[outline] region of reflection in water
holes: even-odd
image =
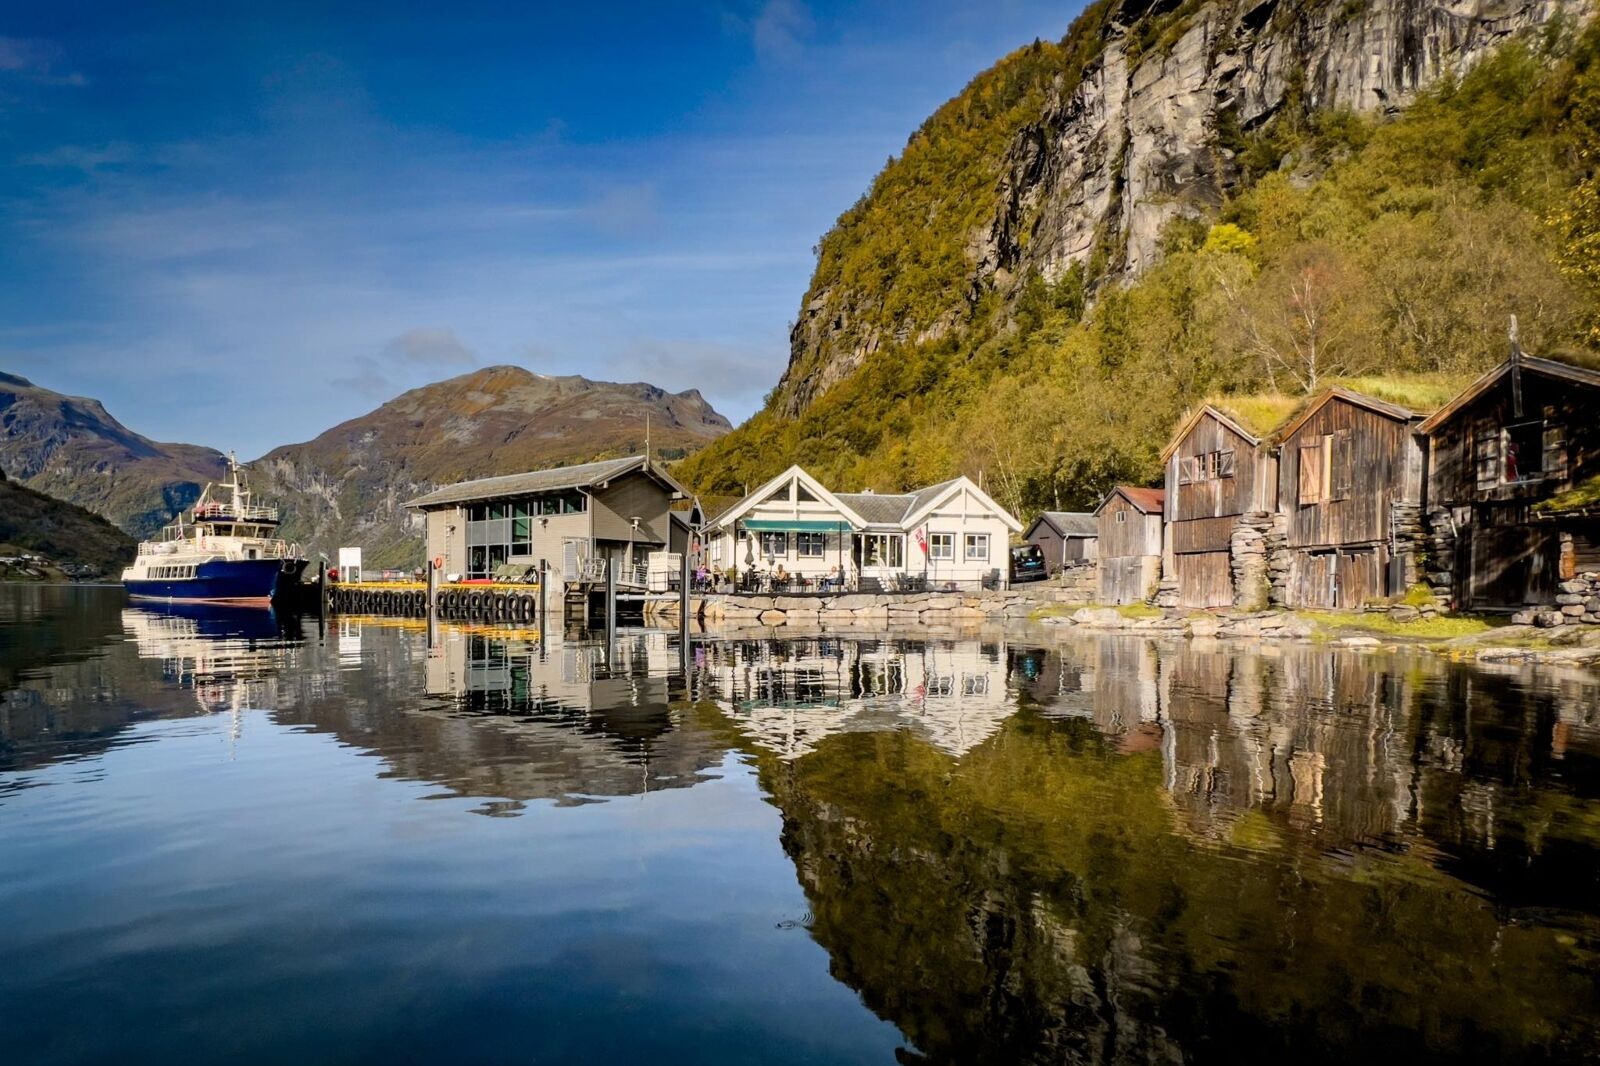
[[[1014,710],[1014,699],[1007,689],[1009,668],[1004,643],[969,641],[933,643],[924,641],[863,639],[858,637],[716,643],[697,649],[697,666],[718,698],[729,707],[741,732],[780,758],[792,761],[813,751],[827,737],[850,732],[908,729],[940,750],[959,757],[995,733]]]
[[[695,643],[686,676],[674,636],[630,632],[613,647],[579,637],[532,639],[445,627],[431,646],[420,624],[394,621],[282,622],[268,614],[127,609],[120,594],[34,589],[0,601],[0,843],[21,840],[55,865],[0,874],[0,903],[25,916],[0,937],[46,960],[74,945],[79,984],[0,965],[0,1000],[109,1011],[154,1034],[165,1031],[123,946],[132,934],[160,949],[143,959],[212,1036],[196,1051],[192,1026],[148,1046],[225,1057],[221,1034],[270,1032],[258,1049],[349,1048],[351,1058],[442,1057],[501,1033],[500,1053],[482,1058],[993,1062],[1585,1060],[1600,1049],[1600,689],[1593,673],[1462,665],[1309,646],[1263,647],[1075,637],[1059,647],[1022,634],[939,641],[902,636]],[[125,801],[113,838],[71,819],[96,785],[49,771],[62,761],[112,765],[116,748],[137,742],[146,765],[182,767]],[[81,892],[116,870],[140,871],[124,901],[186,901],[98,945],[105,903],[83,904]],[[188,970],[164,969],[197,898],[210,916],[194,935],[219,954]],[[242,755],[235,774],[213,776],[184,743],[219,726]],[[162,805],[167,790],[231,804],[218,825],[191,800]],[[56,828],[35,838],[11,812],[28,802]],[[127,1042],[113,1025],[87,1058],[115,1058]],[[331,1015],[312,1003],[363,1002]],[[122,847],[116,867],[88,857]]]
[[[983,745],[956,753],[911,731],[834,734],[797,760],[782,740],[760,754],[760,778],[785,816],[784,839],[812,902],[814,934],[833,956],[835,971],[934,1062],[1206,1061],[1290,1057],[1343,1062],[1353,1055],[1500,1060],[1584,1058],[1596,1054],[1600,931],[1600,686],[1592,676],[1502,673],[1299,646],[1266,650],[1102,638],[1065,646],[1059,655],[1013,654],[1008,676],[1019,708]],[[739,700],[721,712],[739,726]]]

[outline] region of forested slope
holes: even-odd
[[[1061,44],[1037,43],[1005,59],[934,116],[823,240],[783,381],[752,421],[685,462],[678,473],[704,491],[729,491],[799,462],[840,487],[892,489],[979,471],[1014,510],[1090,506],[1112,483],[1155,478],[1159,450],[1182,410],[1206,395],[1235,392],[1305,394],[1334,378],[1381,373],[1464,380],[1504,355],[1507,316],[1519,315],[1524,348],[1543,354],[1589,346],[1600,336],[1600,204],[1594,168],[1600,157],[1600,43],[1584,5],[1568,5],[1537,26],[1399,0],[1363,4],[1161,5],[1130,16],[1129,5],[1094,5]],[[1140,140],[1151,128],[1124,102],[1117,136],[1066,145],[1087,122],[1084,109],[1124,85],[1130,93],[1188,69],[1199,73],[1168,95],[1160,150]],[[1344,72],[1363,48],[1393,52],[1386,83]],[[1120,155],[1095,171],[1082,161],[1098,145]],[[1415,55],[1392,41],[1431,25]],[[1181,103],[1194,97],[1214,102],[1187,119]],[[1426,55],[1450,57],[1457,65],[1429,68]],[[1115,179],[1101,192],[1092,175],[1105,171]],[[1096,222],[1086,247],[1083,218]]]

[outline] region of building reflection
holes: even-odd
[[[486,799],[483,814],[514,814],[531,801],[550,800],[567,805],[693,785],[708,778],[723,759],[727,748],[672,701],[682,675],[677,647],[659,632],[624,634],[610,647],[598,639],[526,636],[441,626],[432,645],[422,640],[394,641],[391,623],[349,621],[337,633],[342,656],[354,656],[367,674],[385,669],[372,658],[379,649],[408,648],[420,661],[391,661],[389,670],[406,678],[385,686],[392,693],[410,683],[418,688],[382,706],[346,685],[326,699],[313,701],[302,713],[282,712],[278,719],[329,731],[386,759],[394,775],[441,785],[454,794]]]
[[[1046,650],[1009,647],[999,655],[1014,708],[977,745],[947,746],[916,730],[838,729],[797,746],[745,724],[742,701],[729,699],[723,713],[755,745],[762,782],[785,817],[783,838],[815,915],[811,932],[867,1004],[904,1030],[924,1062],[1203,1061],[1258,1057],[1268,1038],[1281,1057],[1562,1060],[1588,1055],[1600,1037],[1593,996],[1600,974],[1600,838],[1591,813],[1600,792],[1600,690],[1593,675],[1475,668],[1420,656],[1367,655],[1313,646],[1263,648],[1093,638]],[[759,703],[761,656],[747,656],[752,682],[734,692]],[[898,650],[904,671],[922,654],[915,644]]]
[[[707,644],[699,652],[697,666],[709,685],[709,695],[727,709],[742,734],[783,760],[800,758],[830,736],[863,731],[910,730],[939,750],[958,757],[991,737],[1015,710],[1008,645],[1003,641],[852,638],[815,637],[790,640],[731,641]]]

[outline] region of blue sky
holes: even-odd
[[[1019,0],[853,3],[798,0],[729,0],[703,4],[72,4],[7,5],[0,30],[0,367],[60,391],[97,397],[138,432],[258,455],[279,444],[306,439],[408,388],[492,363],[700,390],[731,419],[745,418],[777,380],[787,359],[787,334],[813,266],[813,245],[925,116],[1001,55],[1037,37],[1060,38],[1082,3]]]

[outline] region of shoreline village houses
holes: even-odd
[[[1039,548],[1051,573],[1063,568],[1093,561],[1097,557],[1098,531],[1098,520],[1093,512],[1075,512],[1043,511],[1023,533],[1023,541]]]
[[[1322,393],[1276,433],[1278,480],[1277,492],[1290,562],[1281,598],[1287,607],[1352,608],[1373,600],[1400,595],[1419,580],[1418,563],[1424,537],[1422,511],[1425,458],[1422,439],[1415,433],[1423,417],[1400,406],[1335,387]]]
[[[1427,581],[1460,608],[1498,608],[1562,603],[1562,584],[1600,568],[1600,373],[1563,362],[1524,356],[1514,346],[1512,357],[1484,375],[1419,426],[1429,442],[1428,495],[1429,547]]]
[[[1257,608],[1267,606],[1268,577],[1264,550],[1240,551],[1235,538],[1263,547],[1272,528],[1277,501],[1277,463],[1260,438],[1218,407],[1206,403],[1185,420],[1161,456],[1165,467],[1166,585],[1176,591],[1176,606],[1197,608],[1230,607]]]
[[[683,535],[669,516],[671,504],[687,495],[677,482],[643,455],[553,469],[480,479],[443,487],[407,502],[406,507],[424,514],[426,558],[442,560],[441,572],[471,578],[492,576],[499,567],[509,563],[543,565],[566,582],[578,582],[585,560],[619,559],[626,569],[642,563],[648,553],[682,541]]]
[[[866,590],[901,589],[917,582],[933,589],[1003,587],[1009,582],[1010,536],[1022,530],[1021,523],[965,476],[904,494],[833,493],[798,465],[780,474],[714,518],[705,534],[710,565],[724,575],[773,574],[781,567],[785,573],[810,582],[839,577]]]
[[[1144,602],[1154,594],[1160,580],[1163,560],[1165,491],[1161,489],[1120,486],[1110,492],[1095,512],[1098,529],[1099,600],[1110,605],[1126,605]]]

